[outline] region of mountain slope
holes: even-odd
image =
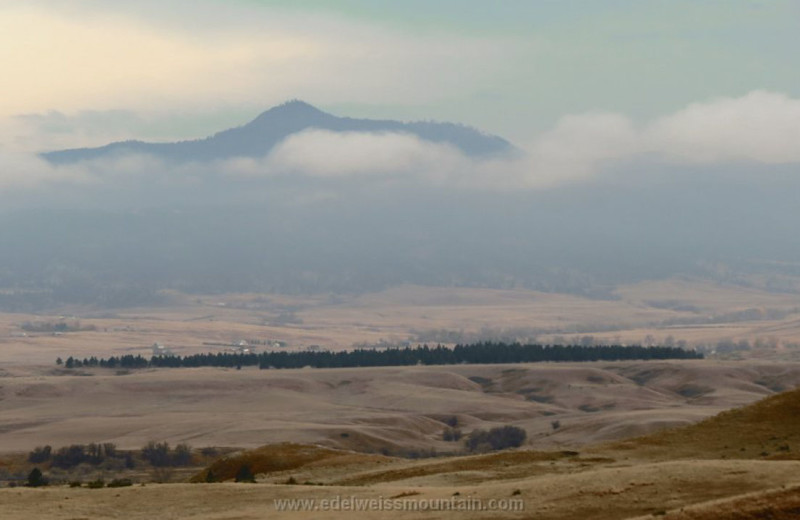
[[[476,156],[508,152],[514,149],[509,142],[499,137],[486,134],[472,128],[451,123],[425,122],[413,122],[407,123],[389,120],[356,119],[331,115],[301,101],[291,101],[266,111],[245,125],[220,132],[207,138],[170,143],[151,143],[139,141],[115,142],[98,148],[84,148],[54,151],[41,154],[43,158],[54,164],[62,164],[94,159],[105,156],[131,153],[152,155],[173,162],[204,161],[234,157],[262,157],[289,135],[309,129],[321,129],[336,132],[394,132],[411,134],[430,142],[451,144],[469,156]]]

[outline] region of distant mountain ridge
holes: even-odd
[[[403,122],[391,120],[358,119],[333,115],[322,111],[303,101],[294,100],[269,109],[245,125],[222,131],[203,139],[166,143],[154,143],[135,140],[111,143],[101,147],[60,150],[42,153],[41,157],[54,164],[67,164],[109,156],[125,154],[145,154],[155,156],[171,162],[205,161],[238,157],[260,157],[265,155],[280,142],[291,135],[309,129],[318,129],[336,132],[394,132],[411,134],[429,142],[450,144],[470,156],[483,156],[510,152],[515,149],[508,141],[498,136],[486,134],[468,126],[451,123],[429,122]]]

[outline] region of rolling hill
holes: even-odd
[[[726,518],[796,518],[799,510],[797,479],[800,462],[791,458],[797,440],[800,388],[765,398],[755,404],[724,412],[697,424],[613,444],[605,444],[575,451],[537,451],[532,448],[474,455],[414,459],[359,453],[345,449],[326,447],[299,438],[293,443],[280,442],[226,456],[195,475],[192,484],[150,484],[119,489],[94,489],[54,486],[38,489],[1,489],[4,518],[126,518],[152,518],[153,514],[204,519],[230,518],[257,519],[274,510],[289,518],[352,518],[352,510],[316,510],[320,502],[390,500],[394,508],[370,512],[370,518],[431,518],[519,519],[532,517],[553,520],[659,518],[706,520]],[[421,510],[419,505],[466,503],[478,505],[476,509]],[[231,483],[245,463],[255,476],[256,483]],[[775,451],[781,456],[763,455],[761,449]],[[280,509],[293,502],[293,509]]]
[[[795,389],[771,396],[747,406],[726,411],[693,425],[681,428],[660,431],[646,436],[617,443],[613,447],[634,451],[640,456],[649,458],[736,459],[793,460],[800,458],[800,389]]]

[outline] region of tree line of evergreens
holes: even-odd
[[[144,357],[140,355],[113,356],[106,359],[88,358],[81,360],[70,357],[65,361],[66,368],[82,367],[133,368],[162,367],[228,367],[257,366],[262,369],[302,368],[306,367],[327,368],[427,365],[551,362],[611,361],[632,360],[697,359],[704,357],[696,351],[670,347],[554,345],[483,342],[470,345],[458,345],[452,348],[439,345],[432,347],[425,345],[413,347],[382,349],[359,349],[347,351],[300,351],[296,352],[276,351],[257,353],[233,353],[229,352],[205,353],[182,356],[175,355]]]

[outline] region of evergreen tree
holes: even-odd
[[[235,477],[235,482],[242,482],[255,483],[255,477],[252,472],[249,465],[245,464],[239,468]]]
[[[47,485],[47,481],[39,468],[33,468],[27,477],[27,481],[26,485],[29,487],[38,487]]]

